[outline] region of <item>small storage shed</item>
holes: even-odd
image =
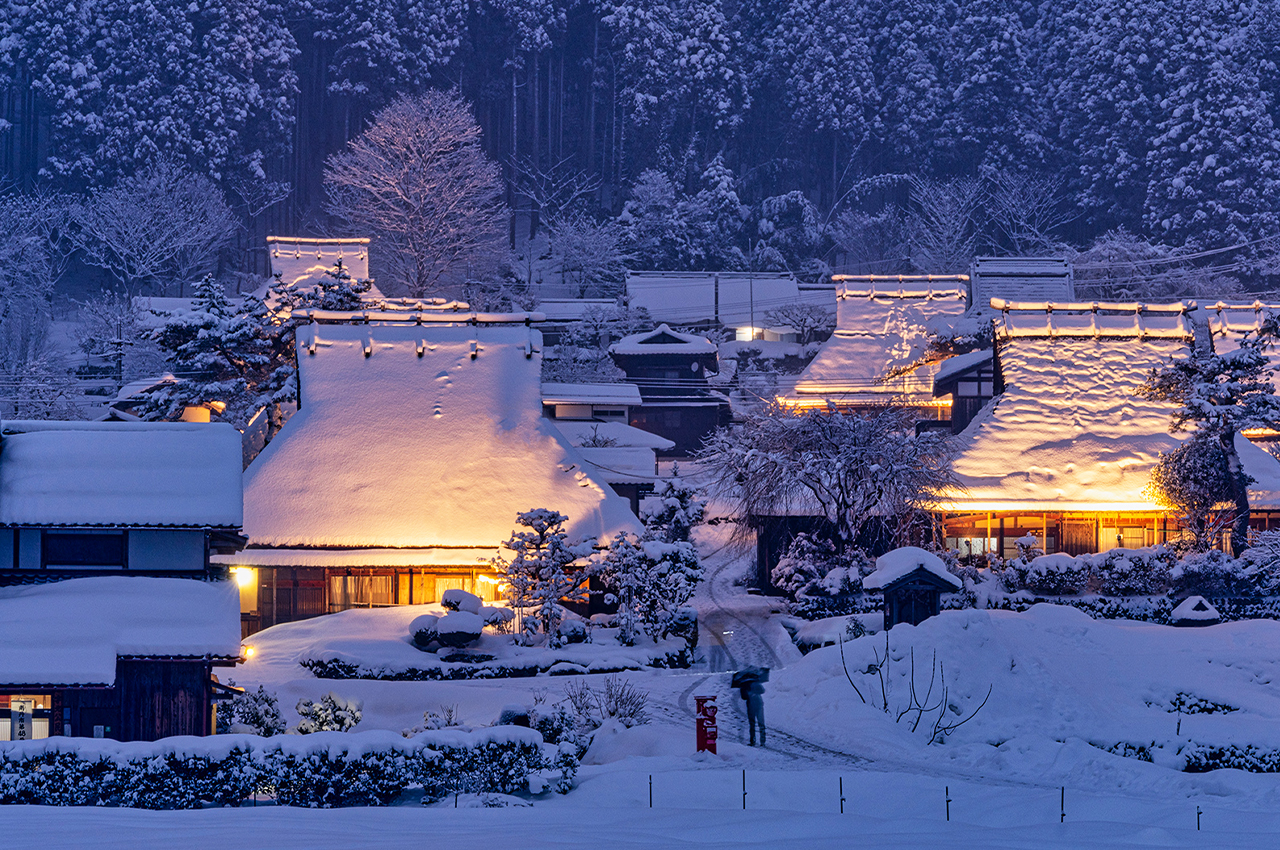
[[[1221,616],[1217,609],[1202,596],[1195,595],[1186,598],[1173,609],[1170,618],[1171,625],[1182,627],[1198,627],[1212,625],[1221,622]]]
[[[875,571],[864,579],[863,587],[868,590],[881,590],[884,596],[884,621],[886,630],[899,623],[918,624],[940,612],[940,595],[945,592],[954,592],[963,588],[963,583],[947,570],[942,560],[935,554],[917,547],[901,547],[878,557]]]
[[[148,741],[175,735],[209,735],[212,730],[213,666],[234,666],[240,659],[239,595],[233,582],[167,578],[101,576],[32,586],[0,588],[0,739],[13,740],[61,736],[93,737]]]

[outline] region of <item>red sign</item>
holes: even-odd
[[[716,723],[717,707],[715,703],[716,696],[696,696],[697,751],[715,754],[717,750],[718,729]]]

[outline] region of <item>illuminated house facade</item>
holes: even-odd
[[[994,300],[994,400],[977,414],[959,436],[960,448],[953,468],[962,486],[948,505],[944,520],[947,547],[967,558],[994,552],[1008,558],[1016,554],[1015,541],[1030,532],[1047,552],[1078,554],[1162,544],[1179,533],[1175,519],[1153,501],[1147,491],[1152,467],[1185,436],[1168,433],[1173,405],[1139,398],[1135,393],[1151,370],[1191,350],[1199,322],[1195,304],[1057,304],[1008,302]],[[1280,463],[1242,436],[1236,444],[1247,472],[1256,479],[1249,492],[1256,522],[1267,524],[1272,510],[1280,507]]]
[[[420,324],[383,320],[382,324],[311,324],[297,329],[300,408],[245,471],[245,551],[217,560],[233,568],[245,588],[242,609],[249,630],[350,608],[434,602],[449,588],[462,588],[493,601],[499,594],[490,562],[515,529],[516,513],[536,508],[551,508],[568,516],[570,536],[606,538],[620,531],[640,532],[627,502],[601,481],[543,410],[540,389],[541,334],[522,322],[490,325]]]

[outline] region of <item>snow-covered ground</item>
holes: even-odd
[[[698,532],[709,574],[696,601],[702,615],[701,660],[693,670],[617,673],[649,693],[650,724],[629,729],[608,725],[598,732],[571,794],[537,798],[529,809],[467,809],[468,799],[382,809],[310,811],[273,808],[179,812],[5,808],[0,823],[11,836],[33,835],[49,846],[223,848],[231,836],[237,845],[274,848],[409,847],[489,848],[513,843],[525,848],[668,847],[1009,847],[1022,848],[1239,847],[1265,845],[1280,829],[1280,775],[1181,772],[1179,749],[1189,744],[1280,746],[1280,623],[1252,621],[1189,629],[1122,621],[1095,621],[1075,610],[1041,605],[1027,612],[950,611],[918,627],[900,626],[890,632],[886,687],[891,710],[909,704],[912,651],[920,700],[936,702],[942,684],[925,697],[934,651],[946,674],[946,717],[962,720],[991,692],[985,707],[941,743],[929,744],[930,718],[914,730],[881,709],[880,677],[866,669],[886,652],[883,632],[801,656],[788,640],[777,601],[748,595],[737,585],[745,561],[724,524]],[[364,701],[363,729],[401,730],[421,723],[423,712],[454,706],[463,724],[491,724],[505,705],[561,700],[567,680],[555,677],[445,682],[333,681],[315,679],[286,655],[324,640],[312,627],[307,640],[258,639],[264,650],[233,677],[277,691],[290,723],[296,701],[333,692]],[[742,705],[723,670],[750,663],[773,667],[766,694],[768,748],[745,747]],[[694,755],[693,696],[715,694],[721,707],[719,755]],[[1179,696],[1235,707],[1231,713],[1177,714],[1169,710]],[[1101,749],[1122,743],[1147,747],[1155,763],[1122,757]]]

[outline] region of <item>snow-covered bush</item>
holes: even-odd
[[[459,611],[479,615],[483,606],[483,602],[479,596],[457,588],[452,588],[445,590],[441,598],[441,604],[447,611]]]
[[[483,606],[479,613],[485,625],[492,628],[496,633],[503,634],[508,633],[511,629],[511,625],[515,618],[515,613],[511,608],[500,606]]]
[[[479,614],[460,610],[453,610],[441,617],[436,624],[436,640],[442,647],[463,648],[471,645],[478,641],[483,632],[484,622]]]
[[[1254,595],[1256,589],[1245,575],[1244,562],[1233,558],[1219,550],[1212,549],[1202,552],[1193,552],[1177,563],[1170,573],[1171,592],[1180,597],[1195,595],[1210,597]]]
[[[842,554],[830,540],[805,533],[799,533],[770,575],[774,585],[789,594],[796,602],[793,611],[799,616],[811,619],[855,612],[861,606],[862,579],[874,569],[874,562],[860,549],[852,549]]]
[[[679,477],[678,465],[673,465],[672,478],[662,480],[657,484],[654,494],[641,504],[641,518],[653,538],[669,543],[689,540],[692,528],[703,520],[706,505],[697,495],[694,489]]]
[[[1034,533],[1028,533],[1014,541],[1017,552],[1017,557],[1023,561],[1028,562],[1045,554],[1045,553]]]
[[[1280,530],[1269,530],[1258,533],[1252,541],[1250,547],[1242,553],[1240,559],[1243,578],[1256,594],[1265,596],[1280,595]]]
[[[647,724],[650,719],[647,712],[648,693],[638,689],[630,682],[610,675],[604,681],[603,690],[597,691],[584,681],[571,682],[565,685],[565,701],[569,709],[578,719],[580,726],[590,729],[598,728],[605,720],[612,719],[629,728],[634,726]]]
[[[634,645],[640,633],[645,634],[655,642],[670,633],[678,610],[688,602],[703,573],[696,549],[687,541],[666,542],[644,538],[637,540],[620,532],[600,561],[599,573],[618,605],[615,621],[618,628],[618,640],[625,645]]]
[[[1130,549],[1118,548],[1093,556],[1093,574],[1099,593],[1110,596],[1136,596],[1162,594],[1168,589],[1170,573],[1174,565],[1174,556],[1164,547],[1159,546],[1143,549]]]
[[[235,733],[268,736],[283,733],[285,729],[285,724],[279,708],[278,699],[275,694],[268,691],[260,684],[255,691],[246,690],[219,706],[217,712],[217,734]],[[229,680],[229,684],[234,685],[234,681]]]
[[[545,746],[536,731],[505,728],[467,731],[425,732],[405,739],[382,732],[346,734],[324,733],[301,739],[293,736],[180,739],[149,744],[58,738],[0,744],[0,803],[64,806],[123,806],[154,809],[190,809],[206,805],[235,806],[256,792],[272,795],[279,804],[317,808],[388,805],[410,787],[422,786],[427,802],[454,792],[509,794],[529,790],[537,793],[549,786],[562,793],[570,789],[577,769],[577,747],[572,744]]]
[[[330,691],[318,702],[303,698],[297,703],[296,710],[301,719],[298,724],[289,731],[295,734],[308,734],[333,731],[345,732],[355,727],[361,720],[363,704],[359,699],[348,700]]]
[[[561,622],[559,629],[559,634],[562,644],[571,644],[588,642],[589,634],[587,626],[583,621],[567,619]]]
[[[1039,555],[1028,562],[1019,558],[1009,562],[1000,573],[1000,578],[1009,591],[1028,590],[1036,594],[1055,596],[1077,594],[1086,588],[1091,574],[1091,566],[1089,558],[1077,558],[1062,552],[1049,555]]]
[[[436,641],[439,616],[427,614],[418,616],[410,623],[409,630],[412,642],[420,649],[426,649]]]

